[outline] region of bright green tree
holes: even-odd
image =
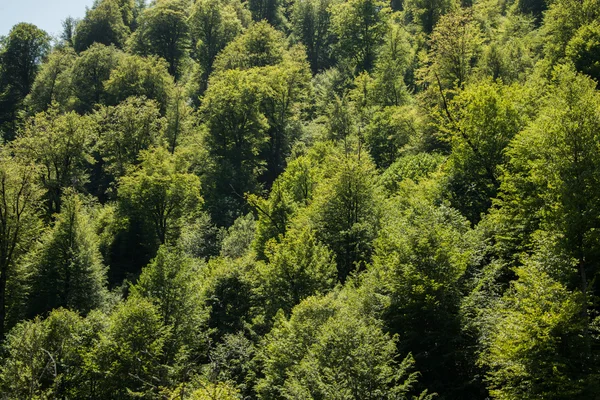
[[[260,108],[265,88],[263,81],[255,70],[240,71],[236,69],[223,72],[214,76],[205,95],[202,108],[207,127],[206,144],[214,166],[208,178],[206,199],[208,207],[217,225],[228,225],[233,222],[245,205],[243,197],[246,192],[255,193],[258,187],[258,179],[265,162],[259,155],[268,141],[267,131],[268,123]]]
[[[199,271],[193,260],[177,249],[163,245],[159,249],[156,256],[148,266],[144,267],[138,281],[131,289],[131,296],[145,298],[156,306],[164,326],[170,327],[172,335],[171,340],[165,344],[165,352],[168,362],[173,363],[180,359],[197,357],[203,351],[206,344],[206,324],[208,315],[201,296],[201,284]]]
[[[122,212],[130,218],[130,223],[136,222],[141,223],[155,241],[161,244],[174,243],[179,236],[182,226],[187,222],[193,221],[198,214],[203,201],[200,195],[200,182],[197,176],[187,172],[184,164],[164,148],[160,147],[140,152],[140,165],[131,169],[128,174],[119,179],[118,196]]]
[[[505,150],[512,139],[524,126],[527,119],[527,111],[522,102],[528,93],[516,86],[508,86],[485,80],[468,86],[448,104],[449,110],[443,128],[449,132],[452,152],[449,160],[448,193],[452,205],[459,210],[473,223],[478,223],[482,213],[487,211],[496,195],[500,184],[501,168],[506,161]]]
[[[170,98],[174,88],[174,84],[173,77],[168,74],[168,66],[166,62],[154,56],[150,57],[142,57],[134,55],[130,55],[120,59],[116,67],[111,71],[109,79],[104,84],[109,105],[116,105],[121,102],[132,96],[145,97],[158,102],[162,116],[166,113]]]
[[[2,148],[0,152],[0,338],[4,338],[6,332],[19,316],[18,313],[23,289],[19,284],[22,279],[19,272],[18,265],[22,256],[28,252],[39,234],[39,201],[43,193],[37,184],[37,168],[31,163],[25,163],[14,160],[6,149]]]
[[[214,67],[215,71],[220,71],[237,68],[240,69],[246,69],[254,67],[263,67],[269,65],[276,65],[282,61],[286,48],[287,48],[285,38],[282,32],[278,31],[265,21],[261,21],[253,24],[249,28],[227,45],[215,60]]]
[[[462,297],[461,282],[474,260],[474,246],[468,221],[455,210],[447,206],[435,204],[435,189],[423,182],[418,186],[408,181],[386,207],[386,218],[382,220],[382,227],[376,242],[373,266],[369,271],[375,275],[377,291],[383,290],[389,297],[390,303],[385,312],[384,319],[391,332],[398,334],[401,339],[398,345],[400,353],[412,351],[424,377],[423,381],[427,388],[458,398],[468,398],[473,394],[469,374],[473,369],[473,365],[468,365],[462,355],[465,345],[460,333],[461,326],[459,313]],[[474,356],[469,360],[474,363]]]
[[[485,348],[481,355],[481,363],[488,368],[486,377],[492,396],[497,399],[532,399],[549,398],[558,399],[595,398],[598,394],[594,381],[597,377],[597,373],[589,370],[589,359],[595,355],[589,355],[583,334],[587,322],[580,312],[584,300],[580,292],[571,292],[566,287],[549,276],[542,266],[530,263],[515,270],[518,278],[490,312],[489,332],[484,336]]]
[[[70,94],[70,75],[69,70],[75,61],[76,57],[74,51],[68,47],[67,48],[55,50],[49,56],[46,62],[41,66],[40,70],[33,83],[31,91],[26,100],[30,112],[34,113],[46,111],[54,101],[62,105],[66,105]]]
[[[171,335],[169,328],[164,326],[159,309],[148,300],[138,297],[131,297],[128,301],[117,306],[110,316],[107,327],[95,342],[87,358],[87,368],[90,372],[93,384],[90,390],[90,397],[101,399],[127,399],[133,397],[154,397],[158,395],[161,386],[165,386],[168,382],[167,369],[163,362],[165,350],[165,346]]]
[[[428,56],[428,64],[424,69],[425,80],[438,90],[460,88],[465,85],[474,67],[483,40],[480,29],[470,12],[466,10],[460,10],[441,17],[430,37],[430,50]]]
[[[262,265],[259,269],[261,284],[259,288],[260,293],[265,299],[268,316],[273,316],[281,308],[288,316],[293,307],[309,296],[323,294],[334,286],[337,275],[337,271],[334,258],[330,250],[317,240],[315,233],[310,227],[301,227],[294,229],[289,229],[280,244],[274,241],[268,242],[266,250],[268,262]]]
[[[370,262],[373,248],[373,241],[377,235],[381,213],[381,199],[378,186],[374,180],[375,174],[373,166],[368,158],[359,158],[355,155],[341,156],[329,159],[332,177],[318,186],[314,201],[311,205],[311,210],[314,214],[311,218],[314,222],[318,238],[334,252],[338,269],[338,279],[344,283],[348,275]]]
[[[61,200],[64,189],[69,187],[82,188],[88,179],[88,167],[93,161],[90,154],[95,132],[95,127],[92,119],[87,116],[81,116],[73,112],[60,114],[56,107],[52,107],[46,112],[39,113],[29,119],[19,137],[14,144],[14,149],[19,155],[40,165],[39,178],[46,191],[46,201],[47,217],[51,218],[53,214],[61,211]]]
[[[148,100],[142,97],[131,97],[116,106],[102,107],[97,110],[95,115],[99,129],[99,136],[96,146],[101,157],[103,167],[108,174],[115,178],[123,176],[131,166],[137,164],[140,151],[161,144],[165,129],[165,119],[161,117],[158,103],[153,100]]]
[[[406,399],[417,379],[418,373],[412,372],[414,361],[410,355],[398,364],[394,338],[382,331],[380,321],[362,314],[352,300],[340,294],[338,298],[335,293],[324,297],[310,297],[295,307],[289,320],[279,313],[272,331],[265,336],[261,350],[265,376],[258,382],[257,391],[260,399],[330,398],[335,399]],[[430,399],[426,394],[422,394],[422,399]]]
[[[3,394],[11,398],[33,398],[86,397],[93,394],[93,385],[85,368],[85,359],[94,341],[98,339],[99,332],[104,328],[104,315],[96,313],[84,319],[75,312],[64,309],[58,309],[51,312],[46,319],[37,318],[20,323],[11,330],[4,343],[7,356],[0,364],[0,384]]]

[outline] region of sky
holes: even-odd
[[[90,8],[94,0],[0,0],[0,36],[8,34],[11,28],[16,24],[22,22],[26,22],[31,23],[44,30],[51,35],[59,36],[62,31],[62,22],[66,17],[71,16],[75,18],[81,18],[85,16],[86,6]]]

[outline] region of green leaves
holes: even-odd
[[[185,171],[185,166],[165,149],[160,147],[152,150],[144,151],[140,154],[140,167],[131,169],[130,173],[120,179],[119,184],[118,196],[125,215],[129,215],[137,221],[147,224],[146,228],[152,230],[155,238],[160,244],[173,243],[178,237],[182,226],[187,221],[192,221],[197,216],[203,200],[200,194],[200,182],[198,177]]]
[[[30,256],[30,262],[33,266],[30,279],[31,293],[29,301],[29,314],[33,316],[42,314],[56,308],[63,307],[79,311],[84,314],[95,308],[102,307],[107,300],[106,277],[106,268],[103,263],[99,250],[99,238],[93,230],[89,212],[82,203],[82,199],[76,193],[68,193],[63,200],[62,210],[57,216],[53,228],[44,235],[38,248]]]
[[[339,57],[347,62],[349,66],[357,71],[370,71],[374,64],[379,45],[382,43],[387,26],[387,19],[391,10],[384,2],[373,0],[352,0],[331,5],[331,29],[338,39],[335,48]]]
[[[124,20],[118,0],[102,0],[96,4],[93,8],[87,10],[85,18],[77,25],[73,41],[74,48],[77,52],[81,52],[87,49],[94,43],[101,43],[107,45],[113,44],[117,47],[121,48],[124,46],[130,31],[127,25],[128,21]]]
[[[485,337],[486,347],[480,361],[490,368],[486,378],[490,384],[490,392],[495,398],[502,399],[527,398],[531,399],[549,396],[556,398],[572,398],[579,395],[586,380],[579,376],[582,372],[579,358],[584,356],[584,342],[579,333],[584,329],[585,322],[580,313],[583,300],[581,294],[569,292],[565,286],[554,280],[534,264],[529,264],[516,270],[518,279],[500,301],[490,318],[491,322],[491,332]]]
[[[163,0],[144,10],[137,21],[138,27],[131,39],[131,47],[138,53],[144,55],[154,54],[167,60],[169,73],[177,79],[181,75],[184,58],[187,54],[190,46],[189,29],[186,6],[185,2],[181,0]]]

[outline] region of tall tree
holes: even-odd
[[[73,41],[74,47],[77,52],[81,52],[87,49],[94,43],[99,43],[107,45],[113,44],[120,49],[124,46],[130,31],[123,18],[120,5],[118,0],[100,0],[93,8],[86,11],[86,15],[81,22],[77,24]]]
[[[428,64],[424,69],[426,81],[439,90],[446,89],[463,88],[474,66],[483,38],[479,27],[473,17],[472,12],[468,10],[460,10],[441,17],[430,37],[430,48]]]
[[[190,27],[192,42],[192,53],[195,59],[199,61],[200,67],[201,82],[199,82],[199,95],[205,92],[208,82],[208,78],[212,72],[214,60],[222,49],[237,36],[241,33],[244,26],[244,21],[239,17],[234,4],[228,1],[199,0],[194,3],[190,17]]]
[[[68,105],[68,100],[70,93],[71,75],[69,70],[76,59],[74,51],[70,48],[66,47],[67,48],[54,50],[40,69],[39,73],[36,77],[26,101],[29,112],[36,113],[46,111],[54,101],[64,106]]]
[[[31,160],[41,166],[39,178],[46,191],[46,203],[47,217],[51,218],[53,214],[61,211],[61,202],[63,190],[69,187],[82,188],[88,178],[88,166],[92,161],[90,153],[95,130],[93,120],[87,116],[80,116],[73,112],[62,114],[54,107],[45,112],[39,113],[30,118],[14,146],[15,151],[23,157]]]
[[[463,91],[449,102],[448,114],[443,127],[450,135],[452,153],[449,159],[448,193],[452,205],[463,213],[474,225],[487,210],[496,196],[500,185],[501,167],[506,161],[505,150],[512,139],[524,126],[527,118],[527,110],[521,104],[528,95],[517,86],[508,86],[484,80],[475,84],[467,85]]]
[[[50,49],[50,38],[47,33],[41,30],[34,25],[26,23],[21,23],[14,26],[6,37],[0,41],[0,134],[4,140],[11,140],[15,137],[17,129],[18,111],[22,106],[23,101],[32,87],[40,65]]]
[[[132,96],[145,97],[149,99],[157,101],[162,115],[166,113],[170,97],[174,89],[174,83],[173,78],[168,72],[168,66],[165,61],[154,56],[148,57],[143,57],[136,55],[127,55],[119,59],[118,63],[111,72],[108,80],[104,82],[103,86],[106,92],[108,105],[116,105],[121,102]]]
[[[315,199],[311,206],[314,213],[313,219],[317,230],[317,237],[334,252],[337,264],[339,281],[344,282],[351,273],[365,266],[371,259],[373,248],[373,241],[377,235],[380,223],[381,201],[378,187],[374,179],[374,167],[368,158],[359,158],[353,154],[345,156],[332,157],[329,161],[331,170],[331,178],[319,185],[315,194]]]
[[[62,210],[56,219],[54,226],[43,236],[39,248],[31,253],[33,269],[31,279],[31,293],[29,301],[29,312],[32,316],[46,313],[56,308],[63,307],[78,311],[84,314],[103,305],[107,297],[106,280],[106,270],[99,251],[99,239],[93,228],[89,212],[85,208],[79,195],[72,192],[65,194]]]
[[[371,71],[374,65],[379,47],[383,40],[387,27],[387,22],[390,11],[389,6],[384,2],[376,0],[352,0],[332,5],[331,10],[332,16],[331,29],[338,39],[335,48],[340,59],[345,61],[358,72],[363,71]]]
[[[268,123],[260,107],[266,88],[263,80],[256,70],[241,71],[236,69],[216,74],[211,80],[201,110],[205,116],[208,133],[206,137],[206,143],[214,165],[207,182],[207,205],[216,223],[220,225],[230,225],[240,213],[245,205],[243,197],[246,192],[256,192],[258,188],[258,179],[265,162],[258,156],[268,141],[267,131]]]
[[[153,233],[151,235],[159,244],[172,243],[178,238],[182,225],[187,221],[191,221],[198,216],[199,209],[203,201],[200,195],[200,182],[197,176],[188,173],[183,163],[161,146],[156,148],[140,152],[140,163],[137,168],[133,168],[119,180],[118,196],[123,212],[134,220],[142,224]]]
[[[96,104],[105,104],[110,100],[104,84],[110,77],[111,73],[117,66],[124,54],[114,46],[109,46],[99,43],[95,43],[81,53],[74,62],[70,71],[70,88],[72,93],[72,97],[69,102],[68,106],[80,113],[86,113],[92,111]]]
[[[335,38],[330,29],[331,23],[331,11],[330,7],[334,4],[332,0],[307,0],[294,2],[291,21],[294,38],[303,44],[306,48],[307,57],[310,63],[313,74],[321,71],[331,66],[333,61],[332,48]]]
[[[30,248],[39,232],[39,202],[42,192],[36,183],[37,168],[31,163],[22,163],[12,158],[6,149],[1,149],[0,156],[0,338],[4,338],[6,330],[10,328],[9,321],[12,304],[10,300],[19,298],[16,293],[11,296],[9,289],[15,277],[16,265],[20,259]]]
[[[131,47],[136,53],[147,56],[152,54],[161,57],[167,61],[169,73],[177,79],[181,76],[184,59],[188,53],[190,44],[189,29],[187,11],[187,4],[182,0],[161,0],[151,7],[145,9],[137,21],[138,26],[131,38]]]

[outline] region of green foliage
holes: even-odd
[[[365,158],[359,158],[353,155],[348,155],[334,158],[330,160],[331,178],[326,182],[318,186],[314,201],[311,207],[314,213],[313,219],[317,233],[317,237],[334,252],[338,269],[338,277],[343,283],[348,275],[370,261],[373,248],[373,243],[378,231],[381,212],[381,199],[379,190],[374,181],[374,170],[370,161]]]
[[[569,42],[566,49],[566,57],[572,61],[577,70],[588,75],[597,81],[600,80],[600,23],[595,21],[590,24],[584,25],[578,29],[574,36]]]
[[[469,389],[458,386],[456,382],[465,382],[461,376],[469,366],[453,367],[460,364],[462,347],[460,329],[459,309],[462,293],[461,283],[474,256],[474,249],[468,223],[456,210],[435,204],[424,183],[419,187],[408,181],[386,209],[386,217],[376,242],[373,271],[377,284],[377,290],[389,294],[391,302],[385,313],[386,324],[393,333],[398,333],[401,339],[398,346],[401,352],[413,351],[427,386],[441,393],[449,393],[460,399],[460,390]],[[463,392],[463,396],[468,397],[467,392]]]
[[[145,97],[149,99],[157,101],[160,107],[161,113],[165,113],[174,86],[173,79],[169,74],[166,62],[155,57],[151,57],[145,58],[132,55],[121,58],[118,64],[111,72],[110,77],[104,84],[108,99],[109,105],[115,105],[123,101],[132,96]]]
[[[160,114],[159,105],[156,101],[138,97],[131,97],[116,106],[102,107],[97,110],[96,115],[99,131],[99,138],[96,144],[98,153],[102,155],[102,166],[107,173],[116,178],[123,176],[131,166],[137,164],[140,151],[161,144],[165,128],[165,121]]]
[[[19,304],[23,297],[22,289],[23,278],[22,273],[19,269],[19,261],[34,242],[40,232],[39,207],[39,201],[43,193],[37,183],[36,176],[39,170],[35,165],[11,158],[10,153],[4,148],[0,148],[0,338],[4,338],[5,332],[18,321],[21,303]]]
[[[137,297],[132,297],[125,303],[118,306],[109,317],[107,328],[101,332],[90,352],[87,364],[94,381],[91,391],[90,396],[99,399],[125,399],[134,397],[152,397],[157,395],[159,387],[166,383],[166,368],[162,363],[165,350],[165,344],[169,339],[171,335],[169,328],[164,326],[159,310],[150,301]]]
[[[252,320],[256,313],[255,307],[256,301],[253,291],[255,284],[253,275],[255,267],[253,260],[247,258],[235,260],[220,258],[212,258],[202,273],[204,282],[202,291],[205,302],[209,310],[209,317],[208,324],[211,335],[217,342],[225,334],[233,334],[245,328]]]
[[[291,17],[292,30],[295,38],[306,47],[306,54],[311,66],[312,72],[316,73],[326,69],[333,64],[333,59],[332,48],[335,38],[331,31],[331,14],[330,7],[335,3],[331,0],[309,0],[294,2]]]
[[[407,107],[390,106],[383,109],[372,114],[369,123],[365,128],[365,143],[367,146],[370,154],[378,168],[385,169],[392,165],[399,156],[402,148],[408,144],[412,137],[416,137],[419,121],[419,117],[413,108]]]
[[[387,26],[387,20],[391,11],[388,5],[381,1],[371,0],[350,0],[346,2],[336,3],[331,6],[331,31],[337,36],[338,41],[335,45],[335,50],[340,59],[344,60],[357,71],[370,71],[374,65],[379,45],[383,42]]]
[[[261,284],[259,290],[266,302],[267,315],[274,315],[281,308],[288,316],[293,307],[309,296],[325,293],[334,286],[337,274],[335,261],[330,251],[316,239],[315,233],[308,227],[289,229],[280,244],[273,241],[268,242],[266,250],[268,262],[259,267],[258,271]]]
[[[549,8],[545,14],[545,23],[541,29],[544,36],[544,40],[545,46],[544,50],[550,62],[555,63],[559,61],[563,58],[571,40],[574,40],[573,45],[577,46],[578,39],[578,35],[585,35],[593,32],[594,27],[594,23],[600,15],[599,1],[595,0],[588,0],[581,2],[576,2],[568,0],[562,0],[551,3]],[[579,57],[585,56],[594,59],[594,51],[593,38],[588,36],[587,39],[592,41],[587,43],[591,48]]]
[[[416,154],[402,156],[389,167],[385,171],[381,176],[381,181],[382,185],[390,195],[396,194],[402,186],[402,182],[409,179],[417,183],[429,177],[436,172],[445,159],[442,155],[434,153],[420,153]]]
[[[265,21],[274,26],[283,24],[284,18],[282,11],[283,2],[280,0],[248,0],[248,8],[251,12],[254,21]]]
[[[68,17],[50,49],[50,36],[28,23],[17,24],[0,43],[0,399],[431,399],[433,390],[443,399],[600,399],[600,285],[600,190],[600,86],[600,0],[248,0],[96,0],[81,21]]]
[[[256,379],[256,346],[240,332],[236,334],[228,334],[224,336],[222,340],[210,353],[210,358],[211,362],[208,366],[208,375],[220,382],[229,382],[230,386],[234,386],[243,396],[253,396],[253,389]]]
[[[154,240],[161,244],[174,243],[179,236],[182,226],[191,221],[197,216],[203,201],[200,195],[200,182],[197,176],[186,172],[185,166],[165,149],[160,147],[151,150],[141,151],[140,156],[140,163],[138,167],[130,170],[128,174],[119,179],[118,195],[120,204],[123,213],[130,218],[130,223],[137,222],[150,231]]]
[[[250,248],[255,236],[256,226],[256,222],[253,215],[250,213],[236,219],[231,227],[229,227],[226,235],[223,240],[221,250],[221,256],[234,259],[242,257],[247,253]]]
[[[527,116],[522,100],[526,95],[525,91],[515,86],[509,87],[489,81],[482,81],[468,86],[450,102],[451,120],[445,124],[449,132],[452,151],[449,161],[448,187],[451,204],[465,215],[471,222],[476,223],[491,205],[492,198],[496,197],[499,186],[500,169],[506,160],[505,149],[511,140],[524,126]]]
[[[201,70],[201,82],[199,82],[200,95],[205,91],[209,76],[213,69],[213,64],[217,55],[230,42],[242,32],[245,22],[238,14],[235,2],[225,1],[199,0],[194,3],[190,16],[190,28],[193,46],[192,53],[194,58],[198,60]]]
[[[86,50],[80,53],[74,62],[69,74],[71,93],[72,91],[71,107],[81,113],[91,112],[96,104],[106,104],[109,99],[108,94],[104,86],[104,82],[110,78],[111,73],[116,67],[124,55],[113,46],[108,46],[98,43],[92,45]]]
[[[256,192],[258,185],[258,177],[262,171],[265,162],[258,156],[268,140],[266,133],[269,124],[259,108],[266,88],[256,70],[241,71],[236,69],[226,71],[213,77],[205,96],[202,108],[208,131],[205,138],[210,156],[215,164],[207,182],[207,205],[217,225],[229,225],[239,215],[243,205],[243,195],[247,192]]]
[[[485,350],[481,357],[481,362],[490,368],[486,378],[490,385],[490,394],[498,399],[538,399],[548,397],[556,399],[593,398],[598,394],[585,393],[585,386],[592,382],[587,382],[585,366],[585,340],[582,336],[586,324],[580,313],[583,299],[580,294],[571,292],[561,284],[553,279],[538,266],[529,264],[516,270],[519,279],[514,282],[499,302],[490,315],[490,331],[486,336]]]
[[[80,189],[88,180],[87,168],[93,161],[90,154],[95,131],[95,125],[90,117],[78,115],[74,112],[60,114],[55,104],[48,111],[39,113],[29,119],[18,138],[14,143],[13,149],[19,156],[36,163],[40,166],[39,173],[39,179],[46,192],[46,203],[47,217],[51,218],[53,214],[61,211],[61,199],[64,189],[69,187]]]
[[[538,118],[516,137],[508,151],[510,159],[502,185],[502,221],[509,230],[502,233],[501,240],[528,247],[531,243],[531,234],[539,228],[565,235],[561,242],[568,254],[579,261],[580,289],[585,292],[587,287],[586,273],[594,275],[598,267],[593,260],[598,249],[595,243],[596,219],[587,217],[594,214],[597,207],[596,170],[599,160],[594,150],[597,144],[596,132],[600,123],[600,99],[595,89],[595,82],[584,76],[577,74],[566,66],[556,70],[556,83],[543,103]],[[517,230],[525,231],[519,234]]]
[[[409,19],[416,24],[426,33],[431,33],[443,15],[453,11],[458,8],[458,2],[454,0],[404,0],[403,6]]]
[[[399,106],[405,104],[408,98],[407,89],[405,83],[405,76],[414,56],[407,31],[399,23],[391,22],[388,27],[384,40],[378,54],[378,58],[373,73],[373,96],[375,104],[386,106]]]
[[[215,60],[214,67],[215,71],[221,71],[231,69],[248,69],[254,67],[261,67],[277,64],[283,60],[283,56],[286,49],[285,39],[282,33],[276,30],[265,21],[255,23],[225,47]]]
[[[187,54],[190,42],[186,8],[188,7],[183,0],[163,0],[144,10],[137,20],[137,29],[131,37],[131,46],[134,51],[142,55],[155,55],[165,59],[168,64],[169,73],[177,79],[181,75],[184,58]]]
[[[257,388],[260,399],[289,398],[366,399],[384,398],[389,399],[405,399],[416,380],[418,374],[411,371],[414,361],[409,354],[399,365],[395,360],[395,339],[382,331],[378,321],[360,316],[352,302],[339,295],[330,295],[326,297],[310,297],[295,307],[289,320],[280,313],[272,330],[265,338],[262,349],[265,375],[258,383]]]
[[[439,90],[445,89],[462,88],[466,82],[473,68],[481,46],[482,40],[481,30],[468,11],[460,10],[441,17],[430,37],[430,50],[428,58],[428,67],[422,72],[428,82],[435,86],[439,86]]]
[[[39,247],[30,254],[32,268],[30,280],[31,292],[29,302],[29,314],[34,316],[45,313],[60,307],[76,310],[84,314],[95,308],[103,306],[107,298],[106,279],[106,268],[103,263],[99,250],[99,239],[93,229],[89,213],[85,208],[79,195],[71,192],[64,195],[61,213],[57,215],[53,228],[42,237]]]
[[[73,41],[74,48],[77,52],[81,52],[87,49],[94,43],[100,43],[106,45],[113,44],[120,49],[124,46],[130,31],[127,25],[128,20],[124,20],[120,7],[119,0],[100,0],[93,8],[86,11],[86,16],[81,22],[77,24]]]
[[[199,271],[193,260],[175,248],[170,248],[163,245],[159,249],[156,256],[149,265],[144,268],[136,284],[131,289],[131,296],[145,298],[155,305],[164,325],[170,328],[172,335],[170,342],[165,344],[165,355],[170,361],[182,358],[183,353],[191,352],[191,356],[197,356],[206,342],[205,338],[207,315],[201,295],[201,284]]]
[[[7,355],[0,367],[0,385],[3,393],[15,398],[83,397],[88,395],[87,389],[90,385],[90,377],[85,367],[86,352],[98,337],[99,331],[104,325],[102,316],[97,314],[84,319],[75,312],[63,309],[58,309],[51,312],[47,318],[42,321],[39,317],[33,320],[21,322],[10,333],[3,344]]]
[[[215,384],[213,383],[207,382],[202,384],[202,387],[194,391],[191,395],[190,400],[211,400],[215,399],[222,400],[239,400],[239,393],[227,383],[219,382]]]
[[[0,135],[5,141],[14,139],[17,129],[18,118],[17,113],[23,101],[30,90],[43,60],[49,51],[50,39],[47,33],[39,29],[34,25],[26,23],[21,23],[14,26],[6,37],[2,37],[0,41]]]
[[[28,108],[34,113],[45,111],[50,107],[53,102],[64,104],[67,102],[71,83],[70,78],[69,69],[75,61],[76,57],[72,49],[68,47],[66,48],[53,51],[49,56],[47,61],[41,67],[39,72],[34,81],[26,101]]]

